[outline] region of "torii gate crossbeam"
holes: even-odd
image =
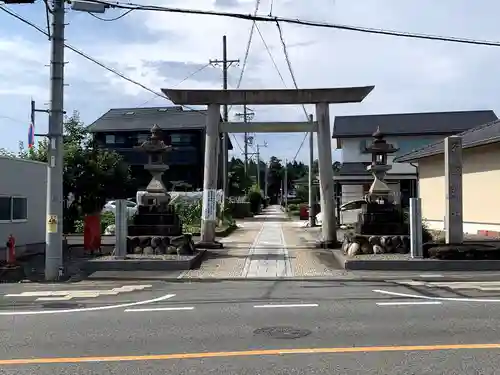
[[[218,146],[220,128],[232,133],[229,124],[219,125],[220,119],[220,106],[225,104],[230,105],[276,105],[299,104],[316,104],[316,114],[317,124],[308,123],[309,126],[316,126],[318,147],[320,183],[320,202],[323,215],[322,234],[321,244],[326,247],[331,247],[337,245],[332,159],[330,118],[329,109],[329,103],[359,103],[373,90],[374,86],[359,87],[310,89],[284,90],[269,89],[259,90],[190,90],[162,89],[163,93],[176,105],[208,105],[206,132],[202,222],[200,247],[211,248],[221,248],[222,244],[215,241],[216,215],[216,207],[215,194],[217,186]]]

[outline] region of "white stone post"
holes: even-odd
[[[337,240],[335,210],[334,183],[333,176],[331,138],[329,107],[329,103],[318,103],[316,106],[316,116],[318,123],[317,139],[318,145],[319,168],[320,182],[320,194],[321,210],[323,218],[322,229],[322,245],[328,247],[336,246]]]
[[[446,199],[446,214],[445,218],[446,238],[446,243],[461,244],[463,241],[463,202],[462,179],[462,139],[458,136],[451,136],[444,139],[445,161],[445,177]]]
[[[215,241],[215,234],[217,221],[216,210],[217,204],[216,200],[217,184],[217,169],[219,165],[218,160],[218,150],[220,114],[220,105],[211,103],[208,107],[208,111],[206,127],[205,154],[203,194],[201,225],[201,239],[197,246],[204,248],[221,248],[222,244]]]

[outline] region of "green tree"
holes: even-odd
[[[240,159],[233,157],[229,163],[229,175],[228,179],[229,187],[229,196],[241,196],[245,194],[248,190],[252,184],[252,179],[245,174],[244,162]]]
[[[66,118],[64,122],[64,134],[63,138],[64,152],[64,166],[63,193],[66,198],[70,192],[74,195],[75,201],[70,209],[65,209],[65,218],[66,230],[71,230],[75,219],[80,214],[93,214],[100,212],[107,199],[125,198],[127,188],[131,182],[129,169],[120,155],[113,151],[104,149],[99,147],[80,119],[79,113],[75,111],[71,116]],[[47,162],[48,140],[42,140],[37,146],[25,151],[20,152],[20,157],[38,161]]]

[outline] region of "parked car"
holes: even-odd
[[[137,204],[134,202],[130,200],[126,200],[127,209],[128,217],[130,218],[136,214],[137,212]],[[104,206],[102,212],[111,212],[115,213],[116,211],[116,202],[117,201],[113,200],[112,201],[108,201]]]

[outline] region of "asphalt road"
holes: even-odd
[[[67,301],[56,308],[47,309],[26,297],[22,306],[0,306],[0,374],[188,374],[493,374],[500,366],[500,348],[498,330],[500,326],[500,299],[489,294],[480,302],[468,297],[454,298],[446,290],[442,296],[433,288],[406,286],[390,282],[344,281],[228,281],[224,282],[157,282],[141,291]],[[16,293],[22,286],[10,286],[0,292]],[[112,286],[96,283],[84,287],[102,289]],[[55,290],[56,286],[38,286]]]

